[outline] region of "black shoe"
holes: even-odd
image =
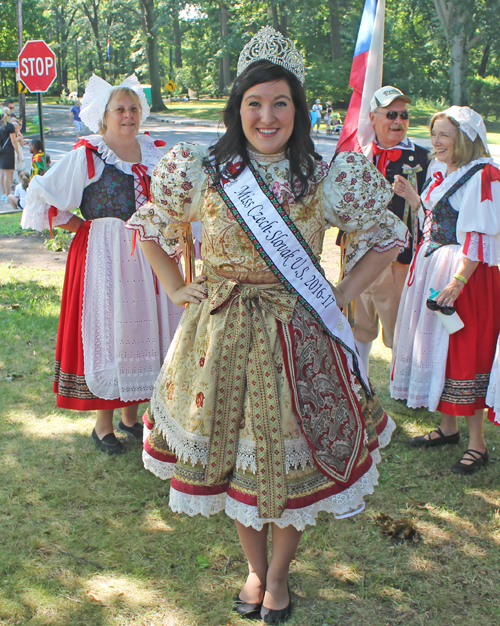
[[[288,605],[283,609],[278,610],[268,609],[263,604],[260,612],[260,616],[265,624],[279,624],[285,622],[291,615],[292,609],[292,605],[290,591],[288,586],[289,601]]]
[[[94,428],[92,433],[91,438],[95,443],[97,448],[101,451],[111,455],[122,454],[126,452],[123,445],[116,437],[113,433],[107,434],[101,439],[99,439]]]
[[[411,445],[417,447],[432,447],[445,445],[450,444],[458,444],[460,439],[460,433],[458,432],[448,436],[444,435],[441,429],[438,428],[431,432],[435,432],[440,436],[435,438],[430,438],[431,433],[427,434],[429,435],[415,437],[410,441]]]
[[[469,449],[464,452],[463,458],[452,467],[451,471],[456,474],[463,475],[469,475],[475,473],[479,468],[484,466],[488,461],[488,452],[482,453],[471,449]],[[473,459],[473,462],[469,464],[466,464],[462,462],[466,454],[470,458],[466,460]]]
[[[142,441],[143,439],[143,431],[144,427],[141,422],[137,422],[132,426],[127,426],[120,420],[116,429],[132,437],[137,440]]]
[[[242,601],[239,594],[236,598],[233,603],[233,611],[242,617],[249,619],[260,619],[260,614],[262,603],[257,603],[253,604]]]

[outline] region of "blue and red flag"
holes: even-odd
[[[108,34],[107,45],[107,59],[110,60],[110,55],[111,51],[110,44],[110,38]]]
[[[355,48],[349,83],[353,90],[343,127],[337,146],[337,152],[346,151],[352,151],[363,152],[369,159],[372,155],[372,143],[375,137],[369,118],[370,102],[374,94],[382,85],[384,32],[385,14],[385,0],[365,0],[362,16]]]

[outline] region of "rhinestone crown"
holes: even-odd
[[[303,85],[305,77],[304,62],[302,54],[297,50],[293,42],[287,38],[270,26],[265,26],[245,45],[240,54],[237,69],[237,75],[239,75],[252,63],[262,60],[267,60],[273,63],[281,66],[293,73]]]

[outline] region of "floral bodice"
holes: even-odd
[[[289,182],[289,164],[284,155],[258,155],[250,153],[252,164],[261,175],[269,189],[290,216],[317,257],[321,255],[325,227],[334,226],[358,235],[351,243],[351,260],[353,265],[369,247],[378,246],[382,249],[396,245],[404,247],[407,243],[407,228],[386,207],[392,195],[388,184],[375,168],[359,153],[341,153],[330,167],[325,161],[318,162],[310,182],[308,194],[299,201],[295,200]],[[202,256],[216,269],[235,272],[257,272],[270,271],[213,186],[203,162],[208,153],[199,146],[182,143],[173,147],[155,167],[151,184],[152,202],[141,207],[128,222],[128,228],[137,229],[142,240],[156,240],[169,254],[175,254],[174,241],[166,235],[166,229],[170,223],[202,221]]]

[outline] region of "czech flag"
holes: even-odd
[[[385,12],[385,0],[365,0],[365,3],[358,34],[351,71],[349,85],[354,89],[337,146],[337,152],[346,151],[363,152],[370,160],[372,157],[372,143],[375,138],[374,132],[369,119],[370,102],[375,92],[382,87],[383,55]]]
[[[110,38],[108,34],[107,45],[107,59],[110,60],[110,55],[111,51],[110,44]]]

